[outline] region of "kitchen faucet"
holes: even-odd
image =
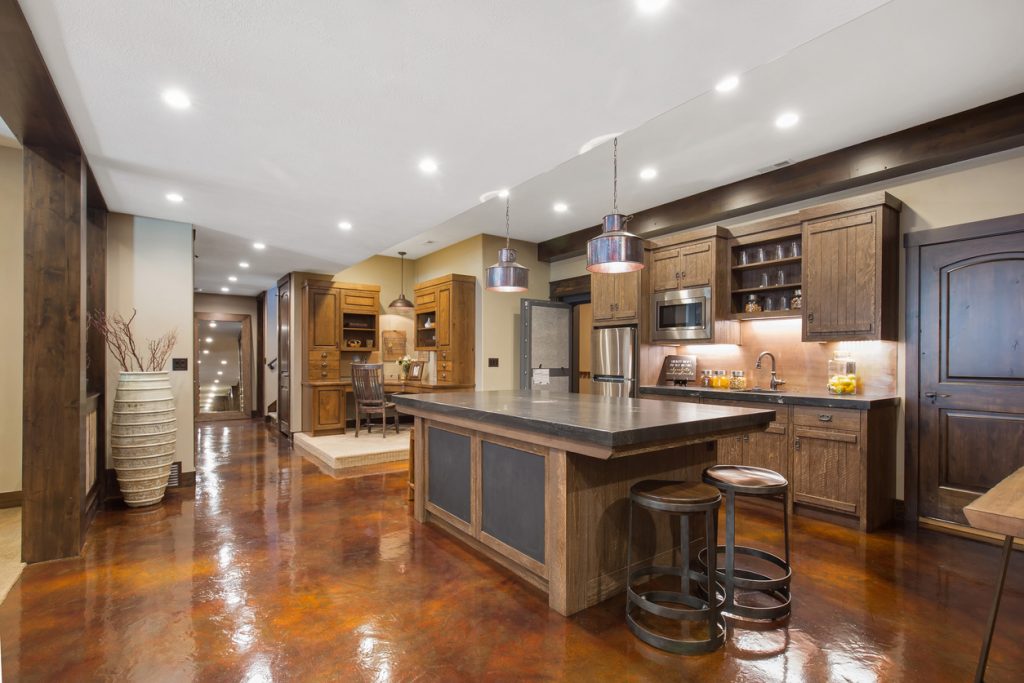
[[[762,369],[762,359],[766,356],[771,357],[771,362],[769,391],[778,391],[779,385],[786,384],[785,380],[781,380],[777,378],[776,367],[776,359],[774,355],[767,351],[763,351],[758,357],[755,364],[755,369]]]

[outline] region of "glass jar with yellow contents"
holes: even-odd
[[[828,361],[828,377],[827,388],[829,393],[838,395],[851,394],[857,394],[859,384],[856,369],[856,362],[846,352],[836,352],[833,359]]]
[[[744,371],[740,370],[732,371],[729,386],[730,390],[747,390],[747,382]]]

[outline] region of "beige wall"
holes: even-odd
[[[0,493],[22,490],[22,439],[24,284],[23,162],[21,149],[0,146],[0,237],[4,246],[0,251],[0,289],[4,294],[4,323],[0,332],[0,402]]]
[[[250,370],[252,399],[250,401],[250,411],[258,409],[254,404],[256,392],[256,374],[259,370],[260,362],[257,358],[258,308],[256,297],[196,293],[194,297],[194,311],[208,313],[225,313],[245,315],[250,316],[251,337],[250,341],[252,353]],[[194,328],[190,328],[189,335],[193,334]]]
[[[478,366],[477,383],[479,390],[502,390],[519,389],[519,355],[520,302],[523,298],[548,300],[549,296],[549,265],[537,261],[537,244],[512,240],[511,246],[517,250],[518,262],[529,269],[529,291],[522,293],[510,293],[492,292],[482,289],[482,328],[478,340],[477,349],[480,362]],[[498,250],[506,245],[503,237],[483,235],[483,267],[477,275],[480,282],[485,282],[486,268],[497,261]],[[488,367],[487,358],[499,358],[499,368]]]
[[[188,359],[190,369],[194,366],[192,339],[193,311],[193,266],[192,225],[182,223],[111,213],[108,220],[107,263],[107,312],[130,316],[133,308],[138,311],[133,327],[138,341],[157,337],[172,329],[177,331],[178,339],[171,356]],[[170,372],[172,385],[177,403],[177,447],[175,459],[182,462],[182,472],[194,471],[193,376],[191,372]],[[108,426],[120,369],[115,359],[108,353],[107,362],[106,401]],[[112,467],[108,440],[107,466]]]

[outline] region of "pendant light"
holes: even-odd
[[[522,292],[528,290],[528,275],[529,269],[517,263],[517,251],[510,247],[510,197],[506,193],[506,246],[498,251],[499,262],[487,268],[486,275],[486,287],[487,291],[506,292]]]
[[[404,296],[404,257],[407,252],[403,251],[399,251],[398,253],[401,259],[401,293],[399,297],[391,302],[388,307],[391,310],[405,310],[414,308],[414,304]]]
[[[639,270],[644,267],[644,242],[642,238],[627,231],[626,224],[631,217],[618,213],[617,198],[617,151],[618,137],[613,139],[613,213],[605,216],[603,220],[602,233],[587,242],[587,271],[599,273],[621,273]]]

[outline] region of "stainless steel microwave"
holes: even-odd
[[[651,313],[652,317],[651,336],[653,342],[680,342],[711,339],[712,333],[712,293],[711,286],[681,290],[655,293],[652,297]]]

